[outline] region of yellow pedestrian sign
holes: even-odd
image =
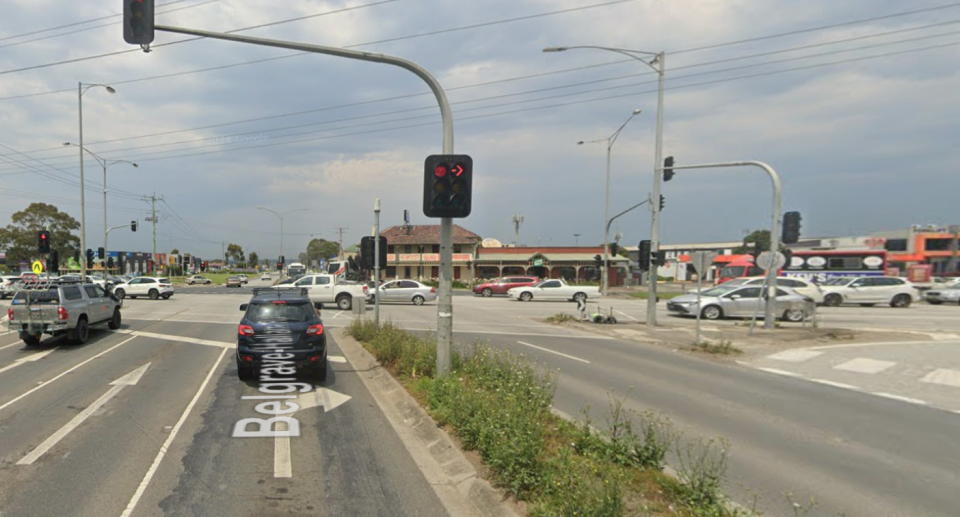
[[[43,264],[39,261],[34,261],[32,264],[32,272],[39,275],[42,271],[43,273]]]

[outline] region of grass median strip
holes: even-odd
[[[532,363],[523,356],[478,343],[456,346],[452,353],[452,374],[441,378],[435,377],[436,345],[386,322],[379,330],[371,320],[361,319],[353,321],[347,331],[360,342],[409,390],[437,422],[455,435],[465,449],[476,451],[489,471],[489,479],[520,502],[528,515],[533,517],[560,516],[597,517],[642,516],[729,517],[748,514],[727,507],[718,488],[726,469],[728,446],[722,439],[693,438],[676,430],[669,419],[656,413],[631,411],[624,407],[624,398],[612,397],[605,429],[597,430],[585,415],[583,421],[568,421],[551,412],[557,375]],[[664,474],[666,454],[673,449],[680,462],[679,480]]]

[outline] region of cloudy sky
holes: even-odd
[[[523,214],[522,242],[545,245],[592,244],[602,241],[605,145],[576,145],[579,140],[606,139],[637,107],[645,110],[628,124],[613,148],[611,210],[614,214],[646,198],[652,185],[656,77],[646,65],[610,52],[587,50],[542,54],[547,45],[596,45],[667,53],[664,151],[680,164],[752,159],[770,162],[784,177],[784,210],[801,210],[806,236],[860,234],[921,223],[958,224],[960,141],[960,4],[941,1],[713,0],[335,0],[166,0],[157,7],[159,24],[224,32],[297,19],[239,32],[245,35],[344,47],[405,57],[427,67],[446,89],[454,111],[456,152],[471,154],[475,162],[473,215],[457,223],[483,236],[512,241],[512,214]],[[84,93],[84,146],[110,160],[132,160],[139,168],[120,162],[108,167],[109,226],[149,216],[148,195],[159,195],[158,251],[173,247],[205,257],[218,257],[224,240],[273,258],[279,253],[278,218],[256,206],[282,211],[310,208],[285,218],[285,254],[294,256],[312,236],[335,240],[340,227],[348,244],[371,232],[373,199],[382,198],[382,226],[402,223],[403,209],[410,210],[413,224],[430,224],[421,211],[423,159],[442,150],[439,110],[425,85],[408,71],[385,65],[234,43],[159,32],[149,55],[122,42],[119,0],[3,0],[0,11],[0,226],[32,201],[50,202],[80,219],[78,151],[61,143],[78,141],[77,82],[114,85],[116,95],[95,87]],[[663,241],[677,243],[741,239],[745,230],[770,226],[771,182],[757,169],[682,171],[664,188]],[[102,168],[89,156],[86,165],[88,248],[103,243]],[[630,246],[649,235],[649,212],[640,208],[615,224]],[[138,233],[112,231],[110,249],[151,250],[150,224]]]

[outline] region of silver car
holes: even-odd
[[[955,284],[951,287],[937,288],[928,291],[924,294],[924,298],[929,304],[938,305],[944,303],[960,303],[960,284]]]
[[[410,280],[395,280],[382,284],[376,291],[372,290],[369,298],[372,302],[378,295],[382,303],[398,302],[409,303],[416,305],[421,305],[426,302],[436,300],[437,296],[435,288]]]
[[[682,315],[696,315],[698,311],[705,320],[716,320],[725,317],[752,317],[756,314],[763,315],[765,299],[762,295],[763,289],[759,286],[730,286],[723,284],[702,292],[699,307],[696,294],[687,294],[674,298],[667,303],[667,310]],[[808,304],[813,306],[813,299],[797,294],[790,289],[777,287],[775,315],[789,322],[802,322],[808,315]]]

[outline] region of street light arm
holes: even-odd
[[[255,208],[258,209],[268,211],[272,213],[282,220],[282,215],[279,213],[271,209],[265,207],[259,206]]]
[[[289,214],[292,213],[300,211],[309,211],[309,208],[298,208],[300,209],[296,209],[288,211],[283,213],[284,216]]]
[[[615,142],[619,135],[625,127],[638,113],[634,112],[634,113],[630,115],[622,125],[609,137],[608,142],[608,147],[611,148]]]
[[[610,227],[614,220],[639,207],[650,202],[649,198],[643,201],[612,217],[607,224],[606,231],[609,232]]]
[[[636,54],[656,57],[660,54],[650,52],[626,49],[598,46],[584,45],[582,46],[556,47],[542,49],[545,52],[556,52],[574,49],[592,49],[603,50],[618,53],[639,61],[642,62],[659,74],[663,72],[655,66]]]
[[[87,152],[89,154],[103,167],[107,167],[107,160],[101,157],[92,151],[91,151],[84,146],[76,144],[69,142],[65,142],[63,146],[72,146],[79,147],[83,151]]]

